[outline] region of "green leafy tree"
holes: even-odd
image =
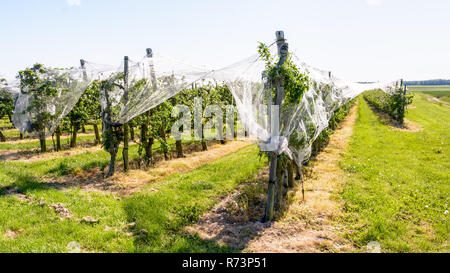
[[[73,79],[69,80],[69,75],[66,73],[58,73],[62,70],[45,68],[42,64],[36,64],[31,68],[26,69],[19,72],[20,85],[22,94],[30,96],[28,108],[23,110],[25,112],[20,114],[30,113],[31,117],[24,129],[29,132],[37,132],[40,140],[41,152],[46,152],[47,149],[45,140],[46,134],[46,128],[50,127],[51,123],[61,114],[55,111],[55,101],[60,97],[69,91],[69,82],[73,83]]]
[[[124,89],[124,73],[119,73],[109,78],[111,79],[104,80],[100,82],[100,89],[104,95],[105,102],[106,106],[102,114],[103,126],[104,129],[102,135],[103,140],[102,145],[105,150],[110,153],[110,161],[109,170],[106,176],[107,178],[113,176],[115,172],[115,164],[118,150],[121,142],[123,138],[122,124],[118,124],[113,122],[112,117],[118,114],[118,110],[115,106],[118,102],[114,101],[114,99],[111,95],[113,91],[117,88]]]
[[[92,82],[83,94],[75,106],[69,114],[67,118],[69,122],[70,126],[71,136],[70,147],[72,148],[76,147],[77,143],[77,133],[83,126],[88,125],[93,125],[96,139],[96,143],[100,143],[100,136],[99,132],[98,125],[101,120],[101,106],[99,100],[100,86],[101,82],[97,80]]]
[[[2,86],[6,86],[6,80],[4,79],[0,79],[0,119],[3,119],[6,115],[11,123],[12,123],[13,106],[13,101],[12,94],[5,89],[7,88],[2,88]],[[2,142],[6,141],[6,138],[0,130],[0,142]]]
[[[404,120],[407,110],[407,106],[411,104],[413,100],[413,95],[410,93],[405,93],[403,88],[397,85],[393,93],[387,93],[380,90],[374,90],[365,92],[363,96],[370,104],[379,110],[384,112],[390,115],[393,119],[397,121],[401,124],[404,124]]]

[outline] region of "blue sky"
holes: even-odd
[[[0,62],[0,74],[11,77],[19,70],[38,62],[55,67],[77,66],[80,58],[99,63],[118,64],[125,54],[131,57],[143,56],[147,47],[152,47],[155,51],[194,63],[218,66],[224,66],[256,53],[257,41],[272,42],[276,30],[284,30],[291,48],[306,62],[317,67],[333,71],[335,75],[352,80],[387,80],[401,78],[416,80],[435,78],[450,78],[450,0],[317,0],[313,1],[193,0],[188,1],[112,0],[0,0],[1,17]]]

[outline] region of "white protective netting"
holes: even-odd
[[[308,159],[311,154],[311,146],[323,130],[327,128],[330,120],[333,116],[335,111],[366,90],[380,89],[392,94],[395,82],[364,84],[349,82],[331,76],[329,72],[314,68],[298,60],[295,55],[291,55],[293,62],[309,77],[311,85],[309,90],[305,92],[300,103],[287,108],[282,107],[279,111],[278,116],[270,111],[273,98],[266,92],[262,75],[265,69],[265,61],[255,54],[254,56],[223,69],[212,72],[206,77],[218,81],[222,81],[228,86],[234,97],[241,121],[251,137],[255,137],[261,144],[261,150],[287,155],[299,164]],[[277,52],[276,46],[270,46],[271,56],[276,56]],[[271,118],[280,120],[279,128],[270,122]]]
[[[10,99],[12,98],[20,92],[19,81],[16,79],[11,80],[4,77],[0,75],[0,99]]]
[[[205,77],[208,73],[207,69],[187,64],[184,62],[158,54],[153,54],[145,57],[138,61],[128,60],[127,78],[125,82],[125,60],[117,69],[106,70],[102,70],[101,78],[107,84],[103,84],[100,93],[100,103],[104,112],[109,106],[110,110],[108,121],[112,124],[119,125],[124,124],[136,117],[156,107],[190,86],[193,82],[198,82]],[[94,74],[97,67],[93,67],[91,62],[86,62],[86,68],[88,72]]]
[[[328,71],[323,71],[302,63],[292,54],[292,59],[303,73],[307,73],[312,87],[303,95],[300,103],[286,108],[282,108],[277,118],[270,110],[273,99],[262,76],[267,64],[257,54],[227,67],[215,70],[189,64],[163,55],[151,53],[138,61],[128,60],[128,77],[125,79],[125,62],[118,66],[101,65],[86,61],[83,69],[53,70],[38,76],[48,81],[60,91],[54,96],[49,97],[38,111],[30,111],[33,102],[43,99],[28,92],[29,87],[22,89],[15,105],[14,124],[23,133],[39,132],[36,122],[40,114],[47,113],[53,117],[45,125],[47,135],[51,134],[65,115],[67,115],[77,102],[88,85],[94,80],[101,80],[100,101],[103,111],[109,108],[107,119],[112,124],[121,125],[159,105],[195,83],[198,85],[214,83],[227,85],[235,100],[240,120],[250,136],[260,142],[262,150],[287,155],[299,164],[308,158],[311,153],[311,145],[328,125],[336,110],[366,90],[381,89],[389,93],[394,91],[394,82],[383,83],[363,84],[347,82],[331,76]],[[280,119],[279,133],[269,120]],[[269,47],[272,56],[277,56],[277,47],[273,45]]]
[[[311,87],[304,95],[300,103],[286,109],[282,108],[279,114],[280,124],[279,133],[273,132],[269,110],[272,99],[268,99],[262,75],[266,67],[265,61],[256,55],[250,57],[225,68],[214,70],[192,65],[167,57],[155,53],[152,57],[146,57],[137,62],[129,60],[128,68],[128,93],[125,89],[123,76],[124,62],[115,70],[104,74],[113,87],[110,91],[102,90],[101,101],[102,108],[106,109],[108,102],[113,109],[109,120],[114,124],[123,124],[157,106],[187,88],[193,83],[199,84],[220,83],[227,85],[234,97],[241,122],[251,137],[260,142],[263,150],[280,154],[284,153],[299,163],[307,159],[311,153],[311,145],[328,125],[336,110],[366,90],[381,89],[388,93],[393,91],[394,82],[363,84],[347,82],[331,76],[328,71],[317,69],[302,63],[292,54],[292,59],[300,69],[309,76]],[[277,47],[273,45],[269,48],[272,56],[277,56]]]
[[[46,68],[42,70],[36,69],[34,82],[25,83],[21,81],[19,85],[20,89],[20,93],[15,101],[14,111],[13,124],[21,133],[26,134],[51,136],[61,121],[74,107],[90,83],[91,81],[82,68],[64,69],[50,69]]]

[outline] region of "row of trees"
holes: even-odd
[[[55,151],[62,150],[61,137],[62,133],[70,133],[70,148],[77,147],[77,133],[89,124],[94,130],[96,143],[101,143],[106,151],[111,154],[110,168],[107,176],[113,175],[116,163],[116,158],[120,145],[123,144],[124,171],[129,171],[129,143],[131,139],[139,144],[139,166],[149,167],[154,160],[152,146],[158,140],[165,159],[169,159],[169,153],[172,148],[169,141],[172,126],[179,117],[172,116],[173,108],[180,104],[187,105],[192,113],[194,109],[195,103],[201,103],[203,112],[206,106],[214,104],[224,108],[233,102],[232,95],[225,85],[211,84],[204,84],[200,87],[193,85],[152,109],[130,120],[125,124],[114,123],[114,117],[117,113],[116,104],[112,103],[114,90],[118,89],[127,90],[127,94],[121,100],[132,100],[134,95],[139,93],[150,79],[142,79],[127,86],[125,73],[118,73],[105,80],[96,80],[91,82],[70,112],[58,123],[53,135],[57,139],[54,143]],[[69,87],[63,85],[67,80],[64,73],[52,73],[53,70],[37,63],[32,67],[19,72],[21,92],[29,96],[30,102],[22,114],[31,114],[24,127],[27,132],[37,132],[40,142],[41,152],[47,152],[45,137],[50,124],[58,118],[59,113],[52,108],[52,104],[65,92],[71,92]],[[12,99],[1,101],[9,107],[1,107],[2,114],[12,115],[13,107]],[[183,151],[182,140],[175,142],[177,157],[184,157]],[[202,136],[201,144],[203,150],[208,150],[203,132],[194,132]],[[210,118],[204,118],[201,112],[200,119],[202,126],[201,131]],[[161,83],[175,80],[175,79],[157,79]],[[107,101],[102,110],[101,100]]]
[[[170,136],[174,123],[181,118],[180,115],[173,115],[174,109],[177,105],[183,105],[189,107],[189,113],[195,113],[199,106],[201,111],[199,119],[201,125],[200,132],[195,130],[191,132],[193,139],[195,135],[201,136],[201,144],[203,152],[208,149],[203,129],[205,125],[211,117],[204,118],[205,108],[208,105],[217,105],[223,109],[227,106],[233,103],[232,95],[225,85],[211,84],[205,84],[200,87],[193,85],[189,88],[186,88],[173,97],[161,103],[154,108],[132,119],[125,124],[115,123],[113,117],[125,107],[133,108],[133,104],[127,103],[126,99],[131,101],[134,95],[133,92],[138,92],[142,86],[148,86],[147,79],[135,82],[127,86],[124,75],[118,74],[115,79],[111,79],[100,82],[100,90],[105,97],[106,107],[103,116],[104,123],[103,142],[103,146],[111,155],[108,177],[114,174],[116,162],[116,157],[119,150],[119,145],[123,143],[123,159],[124,171],[130,170],[129,159],[129,141],[139,135],[137,142],[139,146],[138,153],[138,168],[143,167],[148,168],[154,162],[153,151],[153,145],[157,140],[165,160],[169,160],[169,153],[172,147],[169,142]],[[113,100],[109,94],[116,88],[129,89],[122,98],[125,102],[114,105]],[[182,140],[175,140],[176,157],[180,158],[184,156]],[[191,123],[189,127],[194,128],[195,119],[189,118]],[[176,80],[166,78],[158,80],[166,82]]]
[[[437,79],[435,80],[415,81],[407,81],[404,83],[408,86],[415,85],[431,86],[442,85],[450,85],[450,80],[441,79]]]
[[[388,114],[395,120],[402,124],[404,123],[404,119],[406,114],[407,106],[411,104],[413,100],[413,95],[407,92],[405,87],[397,84],[393,93],[387,93],[380,90],[373,90],[365,92],[363,95],[367,102],[379,110],[384,112]]]
[[[6,116],[11,123],[12,123],[13,110],[13,97],[11,93],[6,90],[6,88],[2,88],[2,86],[6,86],[6,84],[7,84],[5,79],[0,79],[0,119],[4,119]],[[6,138],[2,132],[0,127],[0,142],[5,142]]]

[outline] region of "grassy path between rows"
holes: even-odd
[[[395,130],[382,123],[364,100],[360,98],[360,107],[349,150],[340,165],[348,174],[348,181],[340,197],[345,203],[346,218],[342,221],[347,225],[347,236],[357,248],[362,249],[371,241],[379,242],[383,252],[449,252],[449,220],[448,207],[450,192],[450,108],[427,102],[425,95],[416,95],[413,104],[406,118],[418,124],[424,129],[418,132],[410,132],[402,130]]]
[[[129,196],[118,197],[117,195],[83,191],[78,188],[71,188],[60,190],[50,187],[41,180],[40,173],[45,173],[45,166],[40,166],[40,170],[34,171],[36,166],[20,169],[25,165],[1,163],[8,171],[0,173],[0,252],[69,252],[68,243],[77,242],[83,252],[210,252],[233,251],[181,231],[184,226],[196,221],[198,217],[209,209],[224,195],[259,172],[265,164],[259,157],[257,146],[251,145],[232,154],[188,172],[169,176],[162,180],[146,187],[139,193]],[[63,203],[66,210],[57,212],[48,205]],[[98,219],[98,223],[84,223],[78,220],[88,216]],[[7,194],[11,187],[16,187],[21,195]],[[73,217],[69,218],[62,217],[67,212]],[[76,158],[90,155],[77,155]]]
[[[40,144],[39,140],[33,139],[23,139],[25,140],[8,141],[4,143],[0,143],[0,151],[5,150],[18,150],[22,151],[27,150],[40,149]],[[95,134],[80,134],[77,138],[77,144],[79,145],[93,143],[95,142]],[[70,136],[65,135],[61,137],[61,144],[64,145],[69,146],[70,142]],[[46,144],[48,149],[53,149],[53,141],[51,137],[46,139]],[[56,138],[54,138],[55,144],[56,142]]]

